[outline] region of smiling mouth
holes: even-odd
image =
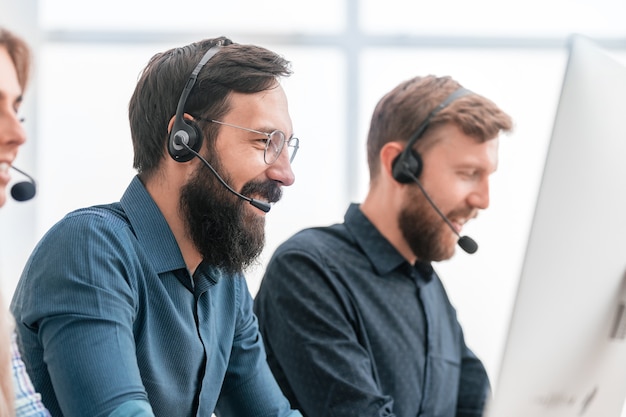
[[[464,218],[454,217],[450,216],[446,216],[446,223],[457,232],[460,232],[465,222]]]
[[[459,234],[466,223],[467,223],[471,220],[477,217],[478,213],[475,211],[471,211],[473,212],[457,213],[462,215],[456,216],[453,215],[449,218],[455,229]]]
[[[10,173],[9,175],[10,164],[5,162],[1,162],[3,163],[0,163],[0,185],[1,183],[3,187],[10,181]]]

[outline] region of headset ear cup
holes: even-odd
[[[188,147],[197,153],[201,150],[203,138],[202,132],[194,121],[184,118],[186,103],[201,70],[207,63],[220,49],[222,45],[221,39],[216,44],[209,48],[197,64],[187,80],[185,84],[177,105],[174,121],[168,140],[168,152],[175,161],[184,162],[191,160],[196,155],[187,148]]]
[[[401,183],[409,183],[414,181],[414,178],[419,178],[423,166],[422,159],[419,153],[412,149],[404,149],[394,160],[392,164],[392,174],[395,180]]]
[[[168,150],[171,157],[178,162],[186,162],[192,159],[195,155],[186,148],[178,143],[182,142],[184,143],[196,152],[199,152],[202,144],[203,139],[201,131],[197,123],[191,121],[182,120],[178,121],[175,121],[168,143]]]
[[[198,124],[194,121],[188,120],[190,121],[186,121],[186,124],[190,129],[193,132],[190,136],[189,147],[193,149],[195,152],[199,153],[202,145],[203,139],[202,132]]]

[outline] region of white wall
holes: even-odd
[[[142,10],[125,10],[138,2],[81,2],[68,13],[72,0],[40,2],[38,13],[35,0],[0,2],[0,23],[28,36],[36,45],[37,79],[27,98],[33,117],[27,114],[30,139],[19,159],[21,166],[36,175],[40,184],[36,200],[26,203],[8,202],[0,215],[0,274],[6,297],[11,293],[29,251],[42,234],[67,211],[87,205],[118,200],[134,172],[126,109],[138,74],[152,53],[204,37],[226,34],[236,41],[256,43],[254,30],[265,35],[263,45],[282,53],[293,62],[295,74],[285,82],[296,132],[302,144],[294,166],[297,180],[267,217],[267,245],[259,266],[248,274],[251,291],[256,293],[265,261],[278,244],[301,228],[341,221],[348,203],[363,197],[368,186],[364,146],[370,115],[379,98],[403,79],[424,74],[452,75],[467,87],[490,98],[512,115],[516,123],[515,133],[501,139],[499,171],[493,176],[491,207],[464,230],[481,246],[475,255],[461,253],[437,266],[464,325],[467,339],[495,379],[509,319],[566,60],[562,41],[568,32],[583,32],[606,38],[623,39],[624,5],[617,1],[547,1],[513,4],[505,9],[500,1],[461,2],[442,2],[362,1],[361,24],[370,29],[367,36],[386,35],[383,46],[366,46],[358,57],[359,74],[345,72],[351,67],[342,43],[327,40],[345,30],[346,9],[329,0],[308,4],[303,20],[300,2],[281,1],[250,10],[245,1],[233,1],[228,10],[211,8],[212,1],[194,3],[196,13],[204,18],[172,22],[172,8],[165,2],[154,1],[151,12],[134,19]],[[346,106],[346,86],[353,76],[358,82],[357,109]],[[105,25],[107,9],[120,18],[118,35],[101,38],[113,25]],[[288,45],[267,34],[268,27],[294,35]],[[158,31],[159,26],[191,32],[169,38]],[[300,35],[321,32],[316,44],[298,42]],[[463,8],[462,19],[448,11],[455,6]],[[349,146],[346,138],[354,132],[359,144]],[[419,36],[417,44],[407,45],[406,37]],[[73,37],[65,34],[64,29],[85,35]],[[350,162],[357,168],[353,173],[345,170]],[[350,121],[351,110],[359,116],[355,123]],[[514,48],[497,47],[498,43],[513,44]],[[389,35],[398,45],[389,44]]]

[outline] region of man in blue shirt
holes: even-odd
[[[454,254],[456,242],[469,253],[477,250],[476,244],[466,236],[459,239],[462,226],[489,204],[488,178],[497,167],[498,135],[512,127],[510,118],[488,99],[463,88],[450,77],[427,76],[410,79],[400,84],[381,99],[373,114],[367,144],[371,187],[363,203],[350,205],[343,224],[304,230],[280,246],[270,261],[254,304],[268,354],[268,360],[280,386],[291,401],[305,416],[366,417],[481,417],[489,389],[489,382],[482,363],[465,344],[462,330],[445,290],[431,263],[449,258]]]
[[[292,135],[292,124],[280,78],[290,74],[289,62],[269,50],[257,46],[236,44],[225,38],[206,40],[154,55],[142,73],[128,107],[135,156],[134,165],[138,172],[119,202],[76,210],[53,226],[34,249],[20,280],[10,307],[16,319],[20,347],[33,382],[53,416],[162,416],[298,416],[283,396],[268,367],[250,297],[242,271],[258,256],[264,241],[265,212],[281,197],[281,188],[295,182],[290,163],[299,142]]]

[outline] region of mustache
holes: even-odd
[[[278,186],[276,182],[272,181],[264,181],[262,182],[257,181],[253,182],[249,182],[244,185],[240,193],[247,196],[254,195],[260,196],[265,199],[270,203],[274,203],[278,201],[282,198],[282,189]]]

